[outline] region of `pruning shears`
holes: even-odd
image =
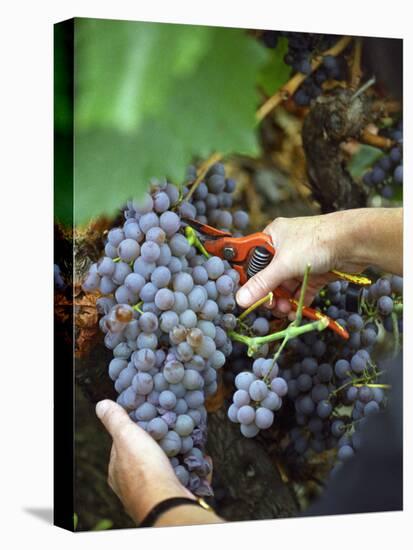
[[[186,229],[187,236],[194,236],[193,230],[197,231],[203,239],[199,241],[204,253],[217,256],[228,261],[233,269],[239,273],[241,285],[245,284],[247,280],[266,267],[271,261],[276,252],[275,248],[269,235],[261,232],[257,232],[241,237],[233,237],[231,233],[220,230],[191,218],[183,219],[188,225]],[[301,314],[308,319],[313,320],[328,319],[328,328],[345,339],[349,339],[349,333],[337,322],[318,310],[304,306]],[[372,282],[366,277],[355,275],[334,270],[330,272],[342,279],[360,285],[368,285]],[[297,310],[298,302],[287,289],[279,287],[272,292],[275,298],[287,299],[291,304],[293,311]]]

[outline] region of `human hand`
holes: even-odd
[[[168,498],[175,497],[188,497],[195,500],[194,495],[181,485],[175,474],[169,461],[163,450],[144,430],[131,420],[123,408],[111,400],[103,400],[96,405],[96,414],[103,424],[113,439],[109,465],[108,480],[109,485],[122,502],[127,512],[135,522],[140,523],[155,505]]]
[[[345,260],[342,253],[341,232],[338,226],[339,218],[333,214],[295,218],[277,218],[264,229],[264,233],[271,236],[276,252],[274,257],[268,266],[249,280],[238,292],[236,297],[239,305],[245,309],[281,285],[294,296],[298,299],[303,275],[307,265],[311,264],[311,272],[304,300],[305,305],[310,305],[318,291],[328,282],[338,278],[334,275],[328,272],[333,269],[355,273],[363,270],[365,265],[349,262]],[[291,310],[291,305],[287,299],[277,299],[268,305],[276,315],[287,315]]]

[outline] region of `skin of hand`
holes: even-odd
[[[140,523],[155,505],[168,498],[175,497],[187,497],[195,500],[194,495],[181,485],[175,474],[169,461],[163,450],[143,429],[133,422],[121,406],[110,400],[105,400],[98,403],[96,407],[96,414],[113,439],[108,474],[108,483],[124,505],[126,511],[136,523]],[[189,509],[196,508],[190,505]]]
[[[308,286],[304,301],[305,305],[310,305],[318,291],[328,282],[337,279],[336,275],[328,272],[333,269],[350,273],[359,273],[371,264],[385,271],[402,275],[403,269],[403,208],[362,208],[315,216],[295,218],[277,218],[265,228],[264,232],[271,236],[276,252],[275,256],[267,267],[249,280],[237,293],[237,302],[242,308],[247,308],[279,286],[286,288],[297,298],[306,266],[311,264],[311,272]],[[277,314],[286,316],[291,310],[289,302],[283,298],[267,305]]]
[[[337,233],[328,215],[295,218],[277,218],[264,229],[264,233],[270,235],[277,253],[268,266],[249,280],[237,293],[237,303],[245,309],[280,285],[298,297],[302,278],[307,264],[311,264],[311,272],[305,297],[304,305],[310,305],[320,288],[338,277],[328,273],[332,268],[354,273],[362,271],[366,266],[361,264],[341,261],[336,243]],[[280,316],[288,314],[292,309],[287,299],[280,299],[266,305],[274,310],[274,314]]]

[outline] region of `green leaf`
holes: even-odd
[[[271,51],[271,58],[261,71],[259,76],[258,83],[265,93],[270,96],[277,92],[290,78],[291,71],[291,67],[285,64],[284,57],[288,49],[288,38],[282,37],[278,40],[277,47]]]
[[[211,36],[207,27],[200,27],[154,23],[89,19],[75,19],[76,63],[77,67],[75,84],[77,92],[76,121],[78,129],[88,129],[92,127],[111,128],[126,132],[136,129],[147,114],[155,113],[167,100],[174,79],[190,73],[208,47]]]
[[[226,155],[235,152],[252,155],[258,152],[255,112],[258,104],[257,76],[268,59],[268,51],[242,30],[162,24],[129,23],[125,32],[124,22],[106,22],[94,21],[93,25],[113,41],[116,54],[109,54],[103,39],[93,46],[94,55],[84,55],[81,48],[89,48],[77,37],[77,74],[81,74],[77,96],[75,134],[75,211],[76,223],[85,223],[92,217],[103,214],[112,215],[129,197],[141,195],[152,177],[167,177],[176,182],[182,181],[186,166],[196,158],[207,158],[214,150]],[[137,50],[142,59],[127,63],[130,48]],[[141,39],[133,34],[143,34],[151,46],[138,48]],[[126,33],[122,40],[116,37],[117,32]],[[84,24],[82,20],[82,36],[86,40]],[[160,90],[153,90],[156,83],[161,83]],[[176,57],[176,51],[186,51],[180,56]],[[141,82],[142,78],[149,79],[145,84]],[[96,64],[99,50],[101,58]],[[85,93],[89,98],[81,99]]]
[[[92,530],[94,531],[107,530],[112,528],[113,526],[113,521],[109,519],[102,519],[97,522],[97,523],[93,528]]]
[[[74,531],[76,531],[78,524],[78,516],[75,512],[73,515],[73,525]]]
[[[361,177],[368,168],[369,168],[384,154],[382,150],[371,146],[362,144],[360,145],[358,150],[351,159],[348,164],[348,169],[353,178],[357,178]]]

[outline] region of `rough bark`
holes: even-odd
[[[247,439],[242,436],[238,426],[229,421],[226,416],[225,407],[208,415],[208,434],[207,451],[211,457],[214,465],[213,486],[216,495],[215,500],[215,507],[218,513],[226,519],[235,521],[279,518],[297,515],[298,511],[298,505],[293,492],[288,485],[284,484],[275,464],[274,457],[270,457],[265,445],[258,439]]]
[[[302,133],[303,145],[306,156],[309,181],[314,198],[320,204],[322,213],[366,206],[367,194],[361,183],[354,180],[344,165],[346,160],[341,145],[349,138],[357,138],[367,124],[370,114],[370,102],[364,94],[354,98],[354,91],[341,89],[327,96],[323,95],[318,98],[312,107],[304,122]]]

